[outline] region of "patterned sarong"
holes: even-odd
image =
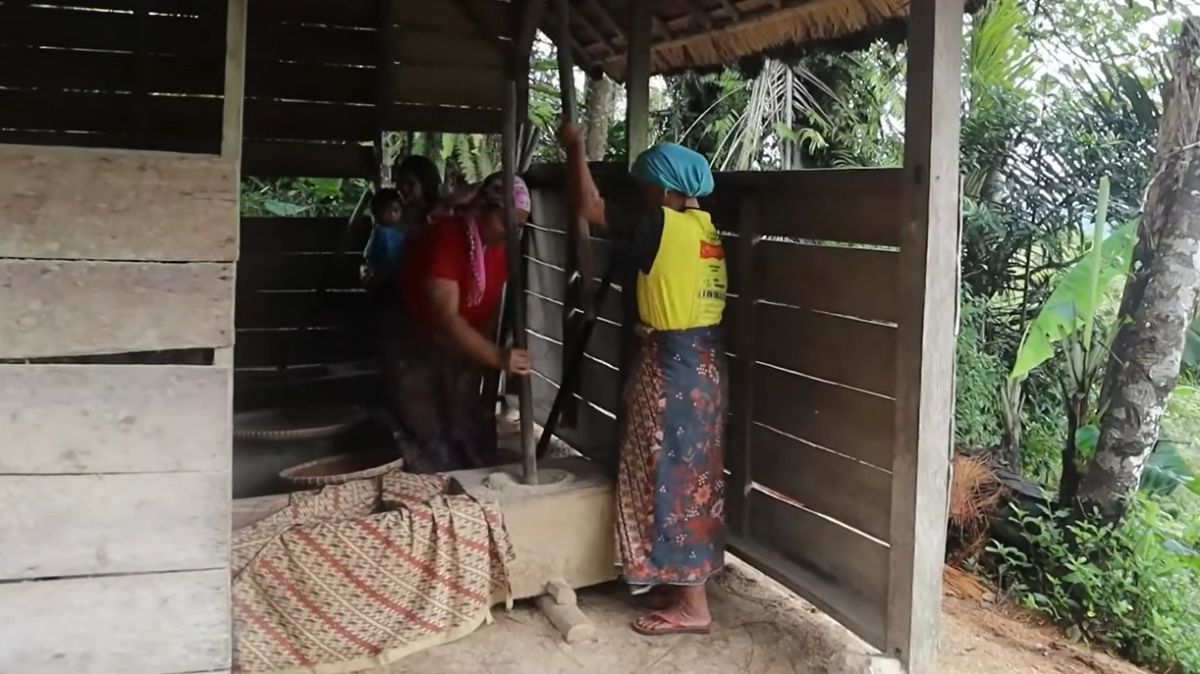
[[[233,547],[234,673],[333,674],[381,667],[415,651],[465,636],[489,618],[489,607],[509,597],[508,564],[514,557],[498,505],[446,494],[447,478],[393,472],[382,477],[328,487],[316,494],[297,495],[286,509],[235,533]]]
[[[702,584],[723,565],[724,515],[723,443],[727,405],[724,351],[719,327],[681,331],[643,332],[633,375],[625,391],[625,419],[622,431],[618,476],[617,532],[625,581],[636,586]]]

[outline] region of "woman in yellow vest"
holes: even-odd
[[[726,369],[721,324],[727,287],[726,266],[720,237],[708,213],[700,209],[697,199],[713,192],[713,178],[705,157],[678,145],[662,145],[642,153],[631,170],[642,191],[644,206],[628,223],[613,223],[606,216],[605,205],[589,173],[578,127],[566,126],[560,136],[568,157],[568,185],[581,216],[595,226],[623,225],[627,247],[637,268],[638,349],[624,394],[625,412],[620,433],[617,497],[617,529],[624,579],[636,593],[651,592],[657,610],[634,621],[632,629],[647,635],[709,632],[711,621],[705,587],[708,578],[723,566],[724,534],[723,444],[727,403]]]

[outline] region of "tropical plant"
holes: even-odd
[[[1021,382],[1036,368],[1054,356],[1056,345],[1061,345],[1064,366],[1060,384],[1064,398],[1067,426],[1059,491],[1060,503],[1072,503],[1077,491],[1081,473],[1079,462],[1090,460],[1098,434],[1098,411],[1093,402],[1094,392],[1102,380],[1103,368],[1107,360],[1109,340],[1115,332],[1099,318],[1101,302],[1112,286],[1128,272],[1137,223],[1130,223],[1116,230],[1105,238],[1110,187],[1106,178],[1100,184],[1093,224],[1092,248],[1062,275],[1035,319],[1029,326],[1017,354],[1006,388],[1006,394],[1013,382]]]
[[[1200,673],[1200,640],[1195,638],[1200,614],[1200,515],[1170,508],[1146,497],[1135,497],[1127,519],[1120,524],[1104,523],[1095,518],[1081,518],[1069,510],[1029,513],[1017,510],[1012,519],[1020,530],[1024,545],[1017,547],[994,542],[987,549],[998,560],[997,573],[1007,594],[1025,607],[1047,614],[1065,626],[1075,626],[1083,636],[1114,648],[1133,660],[1165,672]]]

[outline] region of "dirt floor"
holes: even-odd
[[[579,605],[596,624],[599,637],[595,642],[567,645],[531,603],[520,603],[510,612],[497,608],[494,622],[461,641],[415,655],[379,674],[546,674],[592,672],[607,674],[645,673],[714,674],[841,674],[847,666],[847,657],[867,652],[866,646],[820,612],[749,567],[735,561],[721,576],[710,594],[716,629],[710,636],[641,637],[627,627],[640,605],[617,585],[580,592]],[[1105,654],[1071,643],[1054,630],[1024,617],[981,602],[947,598],[944,608],[944,628],[939,668],[943,674],[1005,674],[1011,672],[1057,674],[1146,674],[1141,670]]]

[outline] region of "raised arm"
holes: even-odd
[[[602,227],[607,225],[605,203],[591,176],[588,166],[582,133],[579,126],[572,124],[565,124],[560,131],[560,142],[567,155],[567,186],[572,203],[577,205],[579,211],[577,215],[592,225]]]

